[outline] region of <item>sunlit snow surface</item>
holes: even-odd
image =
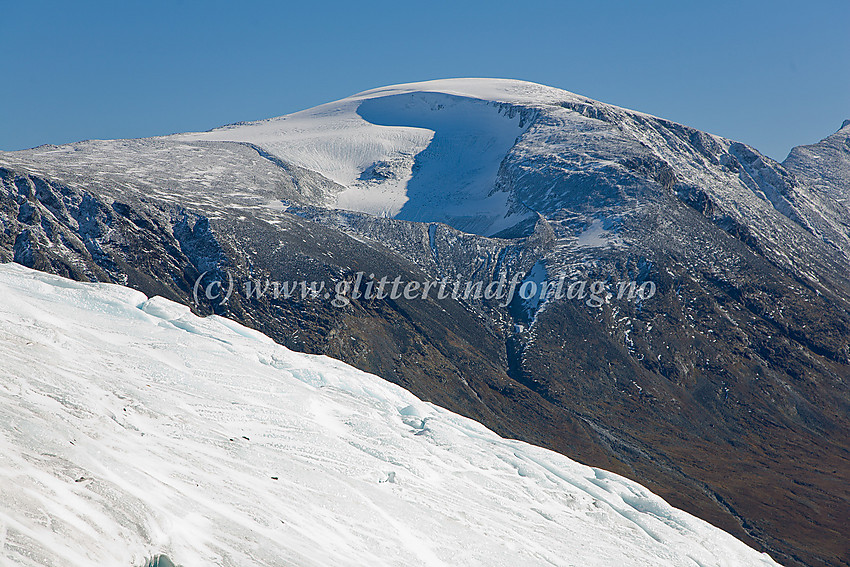
[[[566,97],[580,98],[565,91],[519,81],[504,80],[454,79],[382,87],[286,116],[256,122],[236,124],[206,132],[175,135],[173,140],[251,142],[279,158],[319,173],[345,187],[333,204],[339,208],[413,221],[444,222],[467,232],[494,234],[528,218],[529,211],[511,202],[508,192],[497,189],[497,177],[503,160],[531,123],[513,104],[562,99]]]
[[[329,358],[293,353],[263,336],[221,317],[197,318],[182,306],[114,285],[77,283],[7,263],[0,270],[0,565],[133,566],[161,552],[183,566],[318,565],[608,565],[776,565],[729,535],[670,506],[639,485],[544,449],[500,438],[477,423],[418,400],[400,388]]]

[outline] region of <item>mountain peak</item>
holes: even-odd
[[[354,95],[349,98],[370,98],[395,94],[417,92],[432,92],[498,102],[505,102],[517,104],[535,104],[556,103],[566,100],[579,100],[586,101],[590,99],[565,90],[524,80],[496,78],[449,78],[392,85],[371,89]]]
[[[502,162],[531,124],[533,116],[543,106],[591,102],[564,90],[518,80],[470,78],[437,80],[380,87],[296,113],[272,119],[224,127],[209,132],[178,135],[176,139],[250,143],[287,162],[315,171],[343,188],[330,198],[336,208],[407,220],[446,223],[466,232],[493,235],[535,218],[534,213],[510,201],[510,194],[497,188]]]

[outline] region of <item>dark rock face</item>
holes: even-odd
[[[850,517],[850,216],[839,196],[847,192],[795,150],[784,167],[748,148],[677,124],[591,102],[528,110],[528,129],[501,164],[497,185],[536,214],[537,221],[499,239],[463,233],[442,224],[408,222],[327,208],[339,185],[284,161],[251,144],[151,140],[99,142],[0,154],[0,259],[81,280],[119,283],[188,304],[201,314],[218,313],[260,330],[292,349],[332,356],[401,385],[418,396],[478,420],[503,436],[518,438],[635,479],[675,505],[705,519],[789,565],[850,565],[846,532]],[[532,303],[453,299],[354,299],[339,308],[323,295],[289,298],[244,293],[245,281],[324,282],[328,287],[356,281],[357,272],[406,281],[456,280],[489,283],[538,270],[548,279],[604,281],[612,296],[601,306],[570,298]],[[655,283],[653,297],[617,299],[619,282]],[[211,282],[236,285],[227,303],[202,293]],[[384,178],[387,168],[375,163],[367,175]],[[841,143],[830,141],[827,152],[843,152]],[[558,151],[539,149],[557,143]]]

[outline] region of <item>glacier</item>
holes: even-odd
[[[207,565],[576,565],[765,566],[777,564],[721,530],[671,506],[639,484],[600,469],[584,466],[555,452],[500,437],[478,423],[421,400],[399,387],[328,357],[295,353],[257,332],[220,316],[197,317],[185,306],[114,284],[80,283],[10,263],[0,265],[0,453],[0,565],[141,565],[162,553],[184,567]]]

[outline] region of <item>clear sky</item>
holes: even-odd
[[[752,145],[780,161],[792,146],[816,141],[834,132],[850,114],[850,1],[770,1],[557,1],[469,2],[457,1],[239,2],[233,1],[61,2],[0,0],[0,73],[0,149],[7,150],[93,138],[125,138],[204,130],[228,123],[282,115],[386,84],[465,76],[517,78],[547,84],[607,102],[661,116]]]

